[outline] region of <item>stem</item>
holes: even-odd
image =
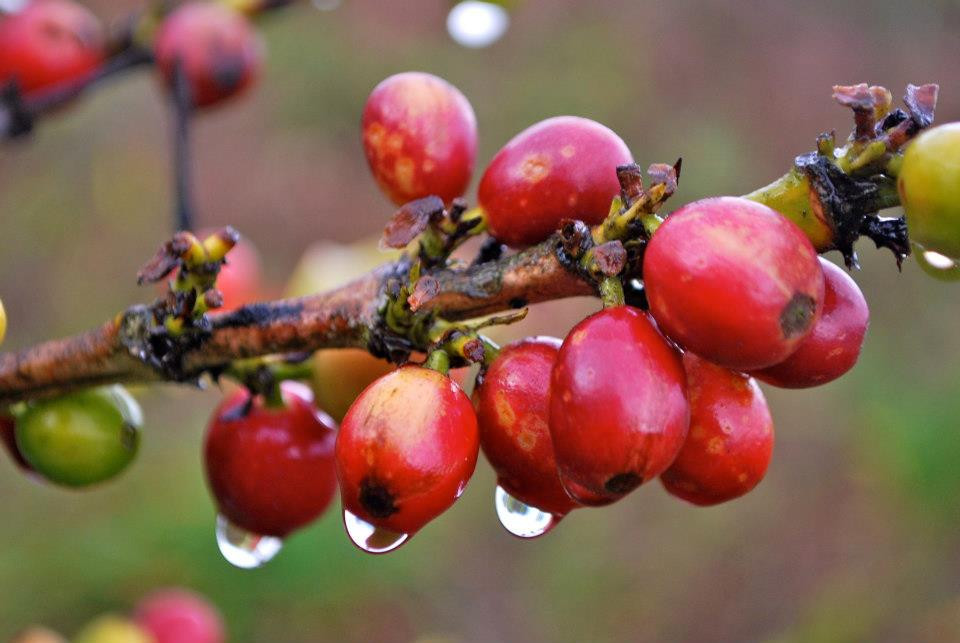
[[[450,359],[445,350],[439,349],[431,352],[424,363],[424,367],[438,372],[445,375],[449,374],[450,363]]]
[[[610,308],[624,305],[625,301],[625,296],[623,286],[619,278],[614,276],[603,278],[599,285],[599,292],[604,308]]]
[[[190,165],[190,121],[192,113],[192,101],[189,83],[182,62],[178,61],[175,65],[173,83],[174,87],[173,98],[174,124],[173,153],[175,192],[175,230],[189,231],[194,229],[194,211]]]

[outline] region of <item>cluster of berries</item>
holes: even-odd
[[[209,107],[241,93],[255,80],[262,66],[263,49],[259,39],[246,17],[225,5],[214,2],[189,2],[181,5],[164,17],[152,31],[153,53],[158,71],[166,87],[173,91],[178,68],[183,76],[193,107]],[[72,0],[30,0],[21,10],[0,18],[0,87],[14,83],[23,97],[29,100],[71,85],[79,86],[97,76],[108,61],[111,45],[105,27],[89,10]]]

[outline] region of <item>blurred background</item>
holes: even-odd
[[[529,543],[512,538],[498,525],[493,509],[494,478],[483,462],[461,501],[395,554],[374,558],[355,549],[344,536],[338,507],[290,541],[273,563],[254,571],[235,570],[219,556],[213,535],[214,510],[205,488],[200,457],[203,429],[220,393],[168,386],[136,391],[148,418],[140,458],[121,479],[81,494],[34,483],[0,458],[0,641],[33,622],[69,633],[104,611],[123,611],[155,586],[183,585],[204,593],[224,612],[233,641],[418,641],[422,643],[481,641],[960,641],[960,286],[927,279],[912,261],[899,274],[890,253],[860,246],[863,270],[855,275],[872,307],[872,323],[859,367],[839,382],[806,392],[766,391],[776,420],[777,443],[768,477],[751,495],[714,509],[693,508],[651,483],[612,507],[574,512],[554,533]],[[477,172],[512,134],[545,117],[570,113],[600,120],[625,138],[640,165],[684,159],[681,188],[671,207],[707,195],[745,193],[781,175],[821,131],[849,132],[851,116],[830,100],[830,85],[863,82],[886,85],[899,97],[906,83],[940,82],[939,123],[960,119],[960,5],[956,2],[785,2],[525,0],[514,7],[506,35],[487,49],[462,48],[447,34],[445,1],[347,0],[333,12],[303,3],[261,21],[269,56],[264,78],[249,96],[199,117],[195,129],[195,178],[201,226],[233,224],[258,247],[272,292],[280,293],[302,253],[316,240],[347,242],[377,234],[392,209],[369,176],[359,141],[359,115],[366,96],[378,81],[398,71],[421,69],[445,77],[463,90],[476,108],[482,140]],[[136,288],[134,273],[171,230],[170,113],[150,72],[141,71],[110,84],[42,123],[33,139],[0,147],[0,293],[10,317],[6,350],[85,329],[155,292]],[[587,299],[540,305],[517,333],[560,335],[598,305]],[[132,0],[99,0],[90,6],[104,19],[115,20],[141,6]]]

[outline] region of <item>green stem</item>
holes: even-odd
[[[604,308],[610,308],[624,305],[625,301],[625,297],[622,283],[618,277],[612,276],[603,279],[599,284],[599,295],[602,300]]]
[[[423,365],[425,367],[445,375],[449,374],[450,362],[448,354],[443,349],[437,349],[430,353]]]

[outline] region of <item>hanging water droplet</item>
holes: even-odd
[[[470,0],[466,0],[455,5],[448,14],[447,23],[448,32],[456,42],[466,47],[479,48],[489,46],[504,35],[509,25],[510,19],[506,9],[499,5],[489,2]]]
[[[515,498],[498,485],[495,491],[495,504],[497,515],[502,526],[513,535],[522,538],[535,538],[545,534],[558,524],[562,517],[536,508],[526,504]]]
[[[956,281],[960,280],[960,260],[954,259],[940,253],[933,251],[926,250],[918,244],[913,244],[914,255],[919,266],[925,273],[939,280],[946,281]]]
[[[344,524],[349,537],[356,546],[366,552],[373,554],[381,554],[390,552],[398,548],[408,540],[410,535],[405,533],[398,533],[377,527],[359,517],[345,509],[343,513]]]
[[[283,545],[282,539],[276,537],[254,534],[235,525],[219,514],[216,521],[216,536],[219,549],[224,558],[231,564],[239,568],[250,569],[259,567],[273,559],[281,549]]]
[[[956,267],[956,262],[948,257],[939,253],[932,251],[923,251],[923,259],[932,267],[941,270],[949,270]]]

